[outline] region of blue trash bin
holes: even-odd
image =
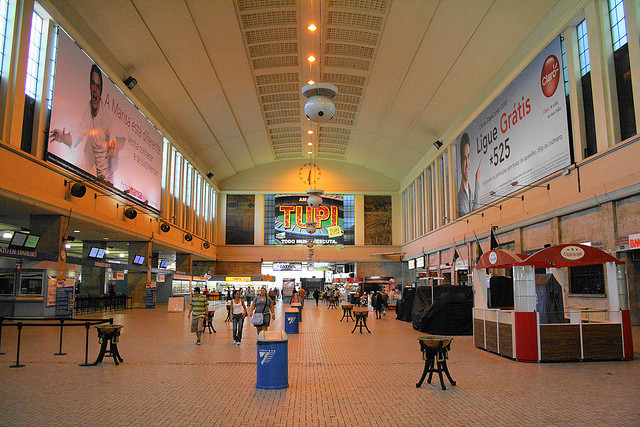
[[[286,334],[299,334],[299,311],[294,308],[287,308],[285,311],[285,325],[284,330]]]
[[[258,335],[257,346],[257,377],[256,388],[263,389],[282,389],[288,387],[288,339],[285,331],[263,331]]]
[[[297,309],[299,312],[299,319],[298,319],[301,324],[302,320],[302,316],[303,308],[302,304],[298,303],[293,303],[292,302],[291,307]]]

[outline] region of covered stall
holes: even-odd
[[[543,249],[525,259],[521,256],[496,250],[485,253],[476,266],[474,273],[474,289],[477,297],[474,312],[474,342],[476,346],[523,362],[543,362],[585,360],[630,360],[633,356],[633,347],[627,298],[626,284],[617,278],[616,267],[620,262],[609,254],[596,248],[577,244],[564,244]],[[565,310],[561,304],[562,276],[555,273],[557,268],[604,263],[606,273],[604,277],[608,310]],[[487,305],[488,276],[484,270],[495,268],[513,268],[513,278],[514,310],[491,309]],[[535,268],[551,269],[552,275],[535,275]]]

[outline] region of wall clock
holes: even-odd
[[[315,183],[319,180],[321,172],[320,173],[320,168],[316,165],[312,163],[306,163],[300,167],[299,172],[299,177],[302,182],[310,185]]]

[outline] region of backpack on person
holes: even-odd
[[[371,297],[371,306],[373,307],[377,307],[378,302],[378,298],[379,298],[377,293],[373,293]]]

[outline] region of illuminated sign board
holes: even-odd
[[[313,208],[307,205],[307,195],[275,195],[275,238],[276,244],[287,245],[306,245],[309,239],[313,239],[314,245],[332,245],[355,244],[352,230],[347,237],[345,232],[343,210],[343,197],[339,195],[323,195],[323,204],[317,208]],[[314,233],[307,233],[307,222],[314,222],[316,229]]]

